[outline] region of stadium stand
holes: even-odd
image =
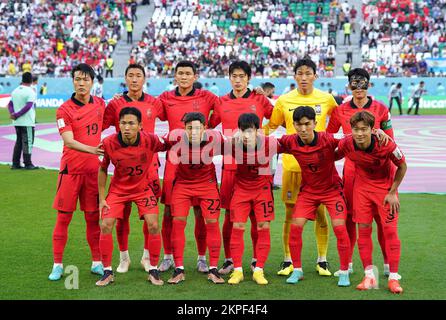
[[[434,73],[429,70],[425,59],[432,58],[446,57],[446,30],[445,26],[446,16],[446,0],[413,0],[371,1],[363,0],[362,12],[365,20],[362,25],[360,45],[362,53],[363,65],[372,75],[393,76],[442,76],[441,72]]]
[[[131,54],[138,62],[146,64],[152,77],[172,76],[174,62],[186,58],[198,62],[201,76],[215,77],[227,74],[230,61],[236,59],[245,60],[252,64],[256,76],[279,77],[292,75],[292,67],[298,59],[309,54],[313,60],[319,62],[319,75],[324,76],[333,76],[336,52],[336,35],[338,24],[336,9],[337,2],[328,0],[296,1],[289,0],[277,1],[227,1],[206,0],[202,1],[175,1],[174,4],[168,3],[156,2],[156,8],[152,17],[143,33],[141,41],[132,48]]]
[[[49,0],[45,1],[1,1],[0,6],[0,74],[16,76],[29,69],[36,75],[57,76],[67,76],[73,66],[80,62],[85,62],[95,67],[98,72],[102,73],[105,57],[114,50],[114,48],[121,35],[123,17],[129,13],[124,1],[87,1],[83,0],[67,1],[60,1]]]

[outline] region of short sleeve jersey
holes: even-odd
[[[338,148],[338,155],[346,157],[355,163],[356,171],[356,175],[358,183],[355,182],[355,188],[358,187],[371,191],[388,191],[392,186],[396,170],[395,166],[392,163],[398,166],[405,162],[405,157],[395,142],[391,141],[386,145],[379,145],[377,137],[372,135],[371,145],[366,150],[362,150],[357,147],[352,136],[347,136],[340,141]]]
[[[232,91],[228,94],[220,98],[220,102],[215,108],[210,118],[209,125],[211,128],[215,128],[218,124],[222,123],[223,134],[226,136],[232,136],[234,132],[238,129],[238,119],[242,113],[254,113],[260,118],[260,126],[262,123],[264,118],[270,119],[272,113],[273,107],[269,100],[263,95],[258,94],[248,89],[245,95],[239,98],[235,97]],[[236,170],[237,167],[233,159],[230,155],[225,155],[223,161],[223,168],[226,170]]]
[[[334,133],[338,132],[341,126],[344,134],[350,134],[352,131],[350,123],[350,118],[359,111],[370,111],[375,117],[375,129],[381,129],[388,135],[393,138],[393,131],[390,114],[387,107],[380,102],[369,97],[369,100],[363,108],[359,108],[354,104],[353,99],[342,104],[333,110],[327,128],[327,132]]]
[[[105,106],[104,100],[98,97],[91,96],[88,103],[84,104],[75,98],[73,93],[72,98],[65,102],[57,109],[56,114],[57,126],[60,134],[70,131],[73,132],[74,140],[89,146],[98,146],[101,140],[101,131]],[[90,154],[77,151],[64,146],[60,167],[60,171],[69,174],[83,174],[96,173],[99,167],[100,162],[97,155]]]
[[[193,112],[201,112],[205,117],[207,123],[211,109],[212,111],[218,103],[218,97],[209,91],[206,90],[194,89],[186,96],[182,96],[179,94],[178,87],[174,90],[162,93],[159,98],[163,106],[165,116],[169,126],[169,131],[184,128],[183,120],[186,113]]]
[[[312,142],[307,145],[301,140],[297,134],[289,135],[285,135],[278,140],[279,144],[279,152],[288,153],[295,157],[300,164],[302,175],[301,191],[320,193],[330,189],[341,181],[335,166],[335,151],[339,141],[331,134],[324,132],[318,132],[314,131],[315,136]]]
[[[18,112],[28,103],[35,103],[37,99],[37,95],[35,90],[30,86],[21,85],[11,93],[11,97],[14,107],[14,112]],[[34,105],[31,109],[20,117],[12,121],[13,126],[35,126],[35,120],[36,114]]]
[[[328,116],[332,114],[333,110],[337,107],[337,103],[332,95],[315,88],[314,88],[312,93],[307,95],[303,95],[296,89],[284,95],[280,96],[276,102],[272,115],[268,124],[264,126],[265,133],[269,134],[278,127],[285,123],[286,127],[286,134],[291,135],[297,133],[293,125],[293,113],[296,108],[300,106],[309,106],[314,108],[316,115],[317,124],[315,130],[319,132],[325,131]],[[292,155],[284,154],[283,157],[283,168],[290,171],[300,172],[301,170],[297,161]]]
[[[109,189],[109,193],[114,193],[122,195],[129,195],[143,192],[147,187],[147,176],[149,172],[149,168],[154,154],[160,151],[165,151],[166,147],[164,141],[154,134],[141,131],[138,135],[136,142],[132,145],[128,145],[124,143],[121,133],[117,133],[107,137],[103,141],[104,156],[100,166],[106,171],[111,161],[115,167],[114,172]]]

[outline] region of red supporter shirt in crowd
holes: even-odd
[[[405,157],[395,142],[391,141],[386,145],[380,145],[376,136],[372,134],[372,144],[365,150],[360,150],[354,142],[353,136],[348,136],[344,138],[339,142],[337,154],[341,157],[346,157],[355,163],[356,173],[355,184],[355,188],[364,188],[367,190],[380,192],[390,190],[395,176],[396,169],[392,162],[397,166],[405,162]]]
[[[166,145],[159,137],[151,133],[141,131],[138,135],[136,142],[132,145],[125,144],[122,139],[121,133],[117,133],[107,137],[103,141],[104,156],[100,166],[106,171],[111,161],[115,167],[114,173],[109,189],[109,193],[113,193],[121,195],[129,195],[143,192],[147,187],[147,177],[154,153],[166,150]]]
[[[73,93],[71,98],[63,103],[56,111],[57,126],[60,134],[65,132],[72,131],[74,140],[89,146],[98,146],[101,140],[101,131],[105,107],[105,103],[103,99],[91,96],[89,102],[85,105],[75,98]],[[64,146],[60,167],[60,171],[66,174],[83,174],[96,173],[99,167],[100,162],[98,156],[74,150]]]
[[[209,127],[214,128],[221,123],[222,124],[223,134],[226,136],[232,136],[234,132],[238,129],[238,119],[241,114],[246,113],[254,113],[260,118],[260,126],[265,118],[269,119],[273,110],[273,106],[267,98],[263,95],[258,94],[248,89],[245,95],[240,98],[235,97],[232,91],[228,94],[220,98],[220,101],[214,110],[209,121]],[[226,170],[236,170],[237,168],[231,155],[225,155],[223,161],[223,168]]]
[[[375,129],[381,129],[388,135],[393,138],[394,137],[390,114],[387,107],[378,101],[377,101],[368,96],[369,99],[367,103],[363,108],[359,108],[354,104],[353,99],[340,105],[332,111],[326,132],[333,133],[337,133],[342,126],[343,134],[351,134],[352,132],[350,121],[351,117],[358,112],[363,111],[368,111],[374,115],[375,119]]]
[[[218,102],[218,97],[212,93],[206,90],[194,89],[186,96],[181,96],[177,87],[175,90],[164,92],[159,97],[162,103],[169,126],[169,131],[176,129],[184,128],[183,118],[186,113],[193,112],[201,112],[205,117],[207,123],[210,111],[214,109]]]
[[[235,185],[245,190],[257,190],[257,191],[267,184],[272,184],[273,180],[270,165],[271,159],[277,152],[277,141],[274,137],[264,136],[259,136],[256,148],[248,151],[242,144],[234,144],[232,149],[237,163],[236,168],[235,181]]]
[[[142,129],[147,132],[154,133],[157,116],[160,120],[165,121],[164,111],[161,102],[159,100],[148,94],[143,93],[141,97],[137,101],[133,101],[125,92],[120,98],[114,99],[109,102],[105,110],[103,126],[103,130],[104,130],[111,126],[115,126],[116,132],[119,132],[119,112],[125,107],[135,107],[142,113]]]
[[[192,146],[189,142],[188,138],[184,129],[178,129],[169,133],[165,141],[169,148],[168,157],[173,164],[178,164],[176,171],[175,182],[190,183],[190,188],[197,184],[202,184],[217,183],[216,176],[215,166],[212,160],[214,156],[222,155],[224,149],[225,137],[219,132],[215,130],[205,130],[200,146]]]
[[[319,193],[329,190],[335,185],[342,182],[335,167],[335,150],[338,144],[339,140],[335,139],[332,133],[320,132],[314,132],[315,136],[313,141],[309,145],[305,145],[297,134],[289,135],[285,135],[278,140],[279,144],[278,152],[283,153],[288,153],[293,155],[299,163],[302,170],[302,176],[301,191]]]

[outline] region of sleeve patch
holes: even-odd
[[[387,121],[383,121],[381,124],[381,129],[386,130],[391,129],[392,127],[392,123],[390,119]]]
[[[397,146],[393,152],[393,155],[399,160],[401,160],[403,158],[403,154],[402,153],[398,147]]]
[[[65,123],[63,118],[59,118],[61,119],[57,119],[57,125],[59,129],[61,129],[65,127]]]

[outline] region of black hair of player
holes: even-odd
[[[72,69],[71,74],[71,75],[74,80],[75,73],[79,71],[80,72],[84,74],[89,75],[92,81],[94,80],[95,76],[95,72],[91,66],[85,63],[81,63],[77,65]]]
[[[186,113],[183,118],[183,122],[185,125],[193,121],[200,121],[201,124],[205,125],[206,121],[205,116],[200,112],[188,112],[190,113]]]
[[[369,82],[370,78],[370,74],[365,69],[361,68],[354,68],[348,72],[348,79],[349,83],[351,79],[353,76],[360,76],[366,78]]]
[[[133,107],[125,107],[120,111],[119,116],[120,121],[125,115],[133,115],[137,117],[138,123],[141,123],[141,119],[142,117],[141,113],[137,108]]]
[[[145,78],[146,76],[146,75],[144,67],[142,65],[135,63],[131,64],[129,64],[126,69],[125,72],[125,76],[127,76],[127,74],[130,69],[137,69],[141,70]]]
[[[298,60],[294,67],[294,74],[296,74],[298,69],[303,66],[305,66],[310,67],[313,71],[315,75],[316,73],[316,68],[317,68],[315,63],[309,58],[305,58]]]
[[[240,69],[243,70],[248,77],[249,78],[251,78],[252,70],[250,65],[245,61],[233,61],[229,67],[229,75],[232,75],[236,69]]]
[[[38,76],[37,75],[33,75],[32,78],[32,82],[34,83],[38,82]]]
[[[33,75],[29,72],[26,72],[22,74],[22,83],[27,84],[31,84],[33,79],[32,76]]]
[[[183,61],[178,62],[176,66],[175,67],[175,74],[177,73],[178,69],[178,68],[183,67],[188,67],[192,68],[194,76],[197,72],[197,69],[195,64],[193,62],[185,60],[181,60]]]
[[[267,89],[271,89],[275,88],[275,85],[273,83],[269,82],[265,82],[264,84],[263,82],[261,86],[263,90]]]
[[[260,127],[260,121],[259,116],[254,113],[242,113],[238,119],[238,128],[243,131],[247,129],[259,129]]]
[[[305,117],[310,120],[316,120],[316,114],[314,108],[313,108],[309,106],[300,106],[296,108],[293,113],[293,121],[297,123],[303,118]]]

